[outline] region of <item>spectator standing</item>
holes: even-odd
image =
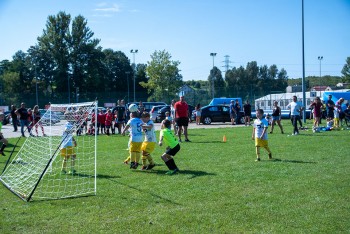
[[[239,122],[241,107],[238,99],[236,99],[234,106],[235,111],[236,115],[235,123],[238,124]]]
[[[21,127],[21,131],[22,137],[25,137],[24,131],[24,127],[25,125],[30,133],[30,131],[28,119],[28,111],[25,106],[25,104],[23,101],[21,104],[21,107],[14,112],[19,116],[19,118]]]
[[[234,125],[235,125],[236,113],[234,106],[235,104],[234,100],[232,100],[231,99],[229,108],[230,110],[230,114],[231,124]]]
[[[291,135],[298,135],[299,133],[297,125],[300,120],[300,113],[303,109],[297,102],[297,97],[295,96],[293,96],[293,98],[292,102],[287,105],[287,108],[290,109],[291,113],[291,117],[293,125],[293,134]]]
[[[328,99],[326,102],[326,108],[327,114],[327,118],[333,119],[334,117],[334,108],[335,104],[332,100],[332,95],[330,95],[329,94]]]
[[[251,125],[250,121],[251,111],[251,106],[248,99],[247,101],[246,99],[246,103],[243,106],[244,115],[245,125],[245,126],[249,126]]]
[[[196,119],[196,124],[199,125],[200,125],[201,119],[201,107],[199,103],[198,103],[195,109]]]
[[[44,128],[40,120],[41,118],[41,114],[39,110],[39,106],[37,105],[35,105],[33,109],[33,122],[34,120],[33,125],[35,126],[36,136],[38,136],[38,129],[39,125],[41,127],[42,135],[45,136],[47,135],[44,132]]]
[[[276,101],[274,101],[273,106],[272,118],[271,129],[270,133],[272,134],[273,132],[274,126],[276,122],[277,122],[277,123],[280,128],[282,134],[284,134],[283,128],[281,124],[281,109],[278,105],[278,102]]]
[[[175,103],[174,107],[175,111],[175,121],[178,127],[178,131],[177,132],[179,140],[180,143],[181,141],[181,139],[182,129],[185,137],[185,141],[187,142],[191,142],[190,141],[188,138],[188,132],[187,132],[189,120],[188,108],[188,104],[185,101],[185,100],[184,96],[181,96],[179,101]]]
[[[4,156],[6,156],[3,151],[4,151],[4,150],[8,143],[7,139],[5,138],[4,137],[1,131],[2,127],[2,121],[4,120],[5,116],[2,112],[0,115],[0,142],[2,142],[2,145],[0,149],[0,154]]]
[[[313,103],[310,104],[310,109],[311,107],[313,112],[314,118],[314,127],[319,127],[320,123],[320,120],[322,116],[322,109],[323,105],[319,97],[316,97]]]
[[[17,132],[18,128],[18,118],[16,112],[16,107],[13,105],[11,105],[11,111],[10,115],[11,113],[12,122],[14,129],[13,133],[14,132]]]

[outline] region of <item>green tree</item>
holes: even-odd
[[[224,95],[226,84],[222,76],[220,69],[219,69],[215,66],[210,70],[210,74],[208,77],[208,81],[209,85],[210,95],[213,97],[219,97]]]
[[[345,83],[350,83],[350,57],[347,57],[346,62],[346,63],[343,67],[343,68],[341,72],[343,74],[342,81]]]
[[[172,56],[164,50],[162,51],[155,51],[151,56],[151,61],[147,61],[146,75],[147,73],[148,78],[147,82],[144,81],[140,83],[142,87],[146,88],[151,96],[148,98],[151,100],[165,101],[169,103],[171,98],[177,93],[182,84],[182,77],[179,73],[180,71],[178,67],[181,62],[171,60]]]

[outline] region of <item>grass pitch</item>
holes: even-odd
[[[245,127],[214,129],[198,129],[189,131],[190,143],[181,143],[181,151],[174,157],[181,173],[171,176],[165,175],[167,169],[160,157],[165,147],[157,147],[153,155],[157,165],[152,171],[131,170],[121,162],[129,155],[126,150],[128,138],[120,136],[98,136],[98,165],[97,196],[25,203],[3,186],[0,187],[0,233],[162,233],[342,233],[350,233],[350,183],[349,130],[314,133],[310,131],[301,131],[301,135],[288,137],[292,129],[289,121],[284,121],[285,134],[280,134],[277,126],[273,134],[269,134],[269,143],[274,159],[269,161],[266,151],[261,150],[261,162],[255,162],[255,150],[254,143],[251,139],[251,127]],[[6,157],[0,157],[0,167],[4,168]],[[225,134],[228,142],[221,142]],[[11,143],[15,143],[17,139],[11,139]]]

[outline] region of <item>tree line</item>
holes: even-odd
[[[84,17],[80,15],[74,18],[64,12],[59,12],[58,14],[49,16],[42,34],[37,39],[37,43],[25,52],[21,51],[16,52],[11,61],[7,60],[0,61],[0,105],[8,105],[30,99],[35,104],[36,89],[40,95],[39,104],[43,105],[49,101],[56,103],[63,103],[79,101],[90,101],[96,97],[103,102],[114,102],[121,97],[129,101],[133,101],[134,81],[137,100],[162,101],[168,102],[172,99],[177,97],[180,87],[186,84],[194,88],[197,100],[206,100],[215,97],[232,97],[237,96],[248,99],[265,95],[272,92],[283,92],[289,83],[286,69],[278,69],[276,65],[266,66],[268,65],[258,66],[256,61],[249,62],[246,66],[234,67],[223,74],[217,67],[212,67],[206,80],[198,81],[184,81],[178,66],[181,62],[172,60],[171,54],[164,50],[154,52],[147,64],[132,64],[127,56],[123,52],[110,49],[104,49],[99,45],[100,40],[95,38]],[[350,80],[350,56],[342,71],[344,75],[343,80]]]

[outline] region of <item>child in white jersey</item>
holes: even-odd
[[[155,164],[151,155],[155,148],[156,143],[157,143],[155,131],[154,126],[154,124],[152,120],[150,120],[150,114],[147,112],[143,112],[141,118],[144,124],[142,128],[145,133],[145,137],[141,147],[142,151],[142,162],[143,166],[142,166],[141,170],[148,170],[152,169],[155,165]],[[147,165],[147,159],[149,163],[149,165]]]
[[[132,118],[128,121],[125,127],[122,132],[122,135],[125,136],[125,132],[129,129],[130,133],[130,145],[129,149],[131,162],[130,165],[130,169],[137,169],[138,165],[139,165],[139,161],[141,157],[141,148],[143,140],[142,131],[142,127],[143,123],[139,117],[138,112],[132,112],[131,115]]]
[[[72,115],[68,112],[65,113],[65,118],[67,121],[64,131],[62,135],[62,141],[60,149],[60,153],[63,158],[61,170],[62,175],[67,173],[67,163],[70,158],[71,162],[71,167],[69,173],[73,175],[76,174],[76,170],[74,169],[75,165],[76,155],[75,151],[75,147],[77,147],[77,143],[73,136],[74,131],[75,133],[74,121],[75,123],[74,116]]]
[[[256,161],[260,161],[260,147],[262,147],[266,149],[268,153],[269,159],[272,159],[272,154],[268,146],[268,139],[267,134],[268,124],[267,120],[263,118],[264,111],[262,109],[258,109],[256,112],[256,116],[257,118],[254,122],[254,126],[252,134],[252,139],[255,140],[256,153],[257,157]]]

